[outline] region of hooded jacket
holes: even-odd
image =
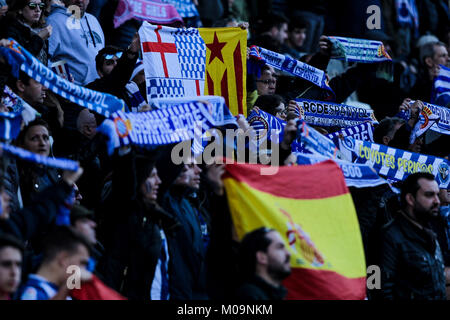
[[[75,19],[71,12],[67,8],[56,5],[52,5],[52,10],[50,15],[47,20],[48,24],[53,26],[53,30],[52,35],[49,40],[49,57],[52,62],[56,62],[62,60],[66,60],[69,67],[69,71],[73,75],[76,84],[85,85],[95,80],[98,76],[96,69],[95,58],[99,50],[103,48],[105,44],[105,39],[103,31],[97,19],[89,13],[85,13],[81,19]]]

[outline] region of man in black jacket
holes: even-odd
[[[440,202],[438,197],[439,191],[438,185],[432,174],[420,172],[412,174],[403,182],[401,194],[402,208],[391,222],[384,226],[381,236],[381,250],[380,261],[382,273],[382,279],[381,298],[386,299],[408,299],[431,300],[446,299],[444,267],[442,254],[434,232],[429,227],[430,218],[438,215]]]
[[[291,271],[290,262],[290,254],[287,250],[280,235],[276,230],[262,227],[247,234],[243,239],[240,246],[240,261],[242,268],[242,274],[246,277],[244,282],[239,288],[236,293],[237,298],[241,300],[282,300],[287,293],[286,289],[282,286],[282,280],[289,276]]]

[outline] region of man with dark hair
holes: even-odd
[[[305,42],[307,30],[307,22],[300,18],[299,19],[291,20],[289,24],[288,36],[286,40],[281,49],[281,53],[286,54],[290,56],[294,59],[298,60],[304,55],[308,52],[303,52],[302,48]]]
[[[21,275],[23,254],[24,248],[22,243],[18,239],[6,234],[0,234],[0,300],[10,300],[12,295],[17,289],[20,283]]]
[[[254,44],[272,51],[280,52],[281,45],[285,42],[288,37],[288,24],[289,20],[283,15],[275,13],[272,13],[262,18],[258,30],[258,34],[259,36],[255,38]]]
[[[80,275],[83,270],[85,271],[88,264],[90,246],[85,237],[71,228],[66,226],[56,228],[48,235],[43,244],[43,260],[36,274],[30,274],[27,281],[19,290],[18,298],[21,300],[48,300],[57,296],[65,296],[60,293],[68,293],[67,281],[71,271],[68,268],[74,266],[80,268]]]
[[[402,144],[395,143],[396,146],[393,145],[394,139],[399,140],[396,136],[397,131],[405,124],[405,120],[395,117],[387,117],[381,120],[374,130],[374,142],[380,144],[388,146],[398,147]]]
[[[434,78],[439,74],[440,65],[448,66],[450,62],[448,52],[445,44],[441,42],[430,42],[420,47],[420,60],[421,68],[416,82],[413,88],[412,88],[410,96],[413,98],[422,100],[428,102],[431,100],[432,87]]]
[[[246,235],[241,242],[239,254],[242,274],[245,278],[245,282],[240,286],[236,293],[237,299],[246,300],[282,300],[288,291],[282,286],[282,280],[289,276],[291,271],[290,262],[290,254],[286,248],[283,240],[280,235],[276,230],[263,227],[250,232]]]
[[[430,220],[439,214],[439,188],[434,176],[428,173],[420,172],[409,175],[403,183],[401,190],[401,201],[402,209],[398,211],[394,219],[384,226],[381,233],[380,242],[381,249],[380,254],[380,264],[382,275],[381,297],[384,299],[395,300],[415,299],[422,300],[446,299],[444,265],[441,250],[435,234],[430,227]]]

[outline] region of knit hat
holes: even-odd
[[[137,74],[141,71],[145,69],[144,68],[143,61],[142,60],[138,60],[136,63],[134,70],[130,78],[130,81],[132,81]]]

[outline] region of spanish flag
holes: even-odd
[[[362,241],[356,213],[352,199],[340,168],[330,160],[318,164],[275,168],[279,171],[273,175],[261,175],[261,170],[267,166],[248,164],[235,164],[227,165],[224,181],[233,221],[239,239],[252,230],[264,226],[276,229],[282,236],[291,255],[292,274],[283,282],[288,291],[287,299],[324,299],[328,300],[347,299],[364,299],[366,295],[366,268]]]
[[[233,115],[242,114],[247,116],[246,95],[246,66],[247,44],[247,31],[240,28],[198,28],[199,32],[206,45],[206,68],[205,95],[211,95],[224,96],[226,103]]]

